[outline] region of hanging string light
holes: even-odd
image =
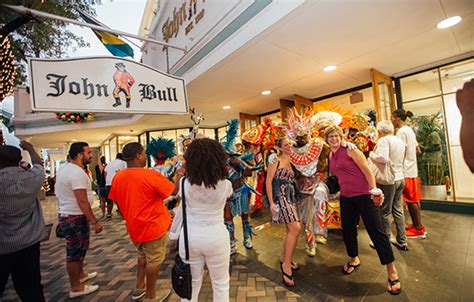
[[[13,92],[14,82],[16,75],[15,61],[12,49],[8,37],[4,37],[0,35],[0,88],[0,102],[7,96]]]

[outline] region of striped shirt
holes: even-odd
[[[32,168],[26,171],[20,167],[9,167],[0,169],[0,255],[12,253],[28,247],[38,242],[46,236],[45,225],[41,206],[37,195],[43,184],[45,177],[44,168],[40,165],[35,164]]]

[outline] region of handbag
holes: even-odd
[[[65,238],[65,235],[63,231],[60,227],[59,222],[56,227],[55,232],[57,238]]]
[[[335,194],[340,191],[340,187],[337,176],[333,175],[330,175],[329,164],[330,166],[330,160],[331,154],[329,154],[328,159],[328,176],[326,180],[326,184],[329,190],[329,194]]]
[[[395,182],[395,172],[393,167],[393,163],[390,160],[386,163],[379,163],[374,161],[370,158],[369,157],[368,163],[369,167],[373,173],[377,183],[383,185],[393,185]],[[377,146],[374,150],[375,153],[377,148]]]
[[[177,249],[178,251],[175,257],[175,263],[172,269],[172,285],[173,289],[180,298],[191,300],[192,290],[192,280],[191,269],[190,264],[183,262],[179,254],[179,240],[178,238]],[[182,194],[182,202],[184,237],[185,253],[185,257],[186,261],[189,261],[189,248],[187,228],[186,210],[185,199],[185,193],[184,182],[185,178],[184,176],[181,182]]]

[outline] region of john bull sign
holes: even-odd
[[[119,113],[161,114],[186,114],[188,109],[187,97],[184,80],[164,73],[145,65],[125,59],[110,57],[89,57],[72,59],[48,60],[30,58],[29,63],[31,83],[31,89],[32,109],[36,111],[53,111]]]

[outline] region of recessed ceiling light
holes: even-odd
[[[329,65],[331,66],[326,66],[323,70],[327,72],[336,70],[337,67],[333,65]]]
[[[470,77],[466,77],[462,79],[464,80],[462,81],[469,81],[474,78]]]
[[[269,90],[265,90],[260,93],[263,95],[270,95],[271,93],[271,91]]]
[[[461,22],[462,18],[459,16],[456,16],[448,18],[444,20],[443,20],[437,24],[437,28],[439,29],[443,29],[451,27]]]
[[[225,111],[226,110],[231,109],[231,106],[227,105],[226,105],[222,107]]]

